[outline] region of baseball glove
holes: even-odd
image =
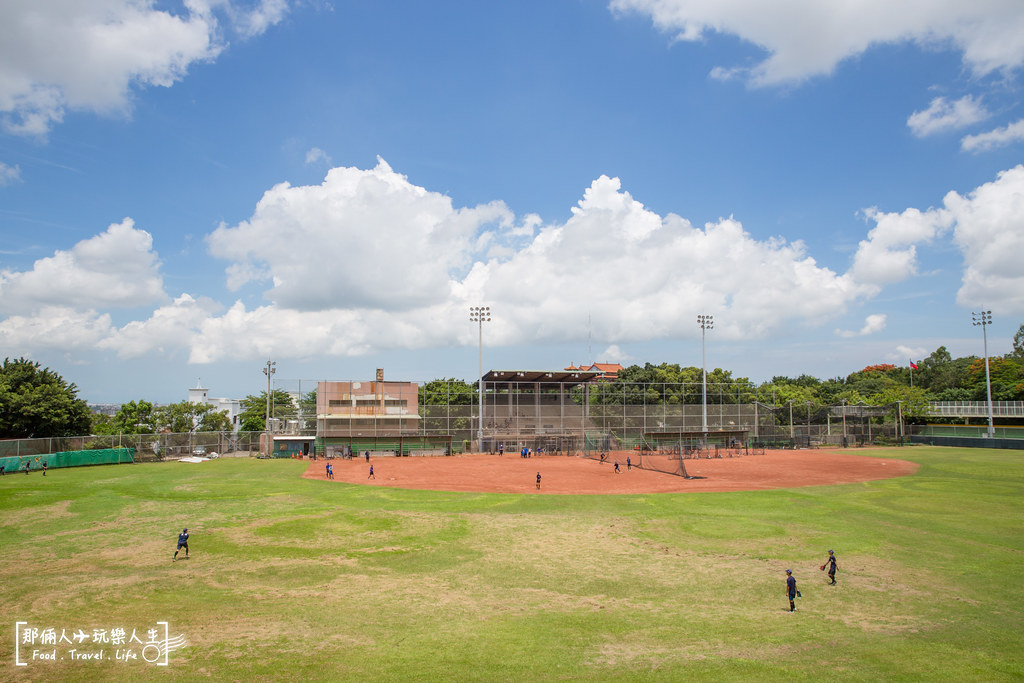
[[[820,566],[820,570],[823,571],[825,570],[825,565],[824,564]]]

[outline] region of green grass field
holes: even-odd
[[[0,478],[0,591],[4,636],[0,642],[0,678],[8,680],[275,679],[347,680],[682,680],[686,679],[1005,680],[1024,678],[1024,591],[1022,585],[1024,452],[918,447],[867,452],[872,456],[910,459],[923,465],[913,477],[860,484],[757,492],[615,496],[500,495],[399,490],[302,480],[303,462],[220,459],[195,466],[175,463],[78,468]],[[15,666],[15,622],[57,632],[123,629],[140,635],[161,620],[188,645],[169,654],[169,666],[114,660],[116,646],[85,642],[78,651],[105,651],[104,661],[68,661],[68,644],[57,646],[58,661],[31,661],[32,650],[49,651],[51,646],[19,644],[22,667]],[[784,592],[785,568],[792,568],[804,597],[791,615]],[[831,547],[839,559],[839,586],[829,587],[818,568]],[[176,535],[186,525],[191,531],[191,559],[172,563]]]

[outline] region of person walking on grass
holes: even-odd
[[[188,529],[185,527],[178,537],[177,548],[172,559],[172,562],[176,560],[179,551],[184,547],[187,559],[189,555],[189,549],[188,542],[189,536]]]
[[[825,571],[827,566],[827,571],[830,581],[829,585],[836,585],[835,575],[837,570],[837,561],[833,550],[828,550],[828,557],[825,564],[821,565],[820,570]]]
[[[787,593],[790,607],[790,613],[795,612],[795,603],[794,601],[798,594],[796,579],[793,577],[791,569],[786,569],[787,580],[786,578]]]

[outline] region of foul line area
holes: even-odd
[[[918,464],[902,460],[871,457],[843,451],[817,450],[768,450],[762,455],[716,459],[687,459],[684,464],[689,478],[636,468],[627,469],[626,460],[630,452],[612,452],[605,462],[574,456],[537,456],[525,459],[516,454],[473,454],[457,456],[373,457],[369,463],[359,458],[310,461],[303,478],[328,481],[325,464],[330,463],[334,471],[333,481],[384,487],[443,491],[591,495],[743,491],[854,483],[912,475],[919,468]],[[542,476],[540,489],[535,483],[538,471]],[[367,478],[372,464],[375,478]],[[614,471],[614,462],[619,463],[620,473]]]

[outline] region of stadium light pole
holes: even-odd
[[[272,375],[276,373],[276,363],[268,359],[266,365],[263,369],[263,373],[267,376],[267,395],[266,406],[265,431],[267,438],[268,455],[273,455],[270,440],[270,423],[269,425],[270,413],[271,379]]]
[[[983,331],[984,349],[986,380],[988,421],[988,438],[994,438],[993,408],[992,403],[990,375],[989,360],[987,349],[987,326],[991,325],[992,321],[991,310],[976,313],[972,312],[972,324],[975,326],[981,326]]]
[[[702,345],[702,430],[706,438],[708,430],[707,415],[707,381],[706,364],[705,335],[706,331],[713,329],[714,325],[713,315],[708,315],[701,314],[697,316],[697,322],[701,329]]]
[[[470,307],[470,322],[478,322],[478,373],[479,381],[478,388],[479,400],[477,437],[478,441],[478,446],[482,451],[483,445],[483,398],[484,386],[482,368],[482,327],[484,322],[489,322],[491,319],[490,307]]]

